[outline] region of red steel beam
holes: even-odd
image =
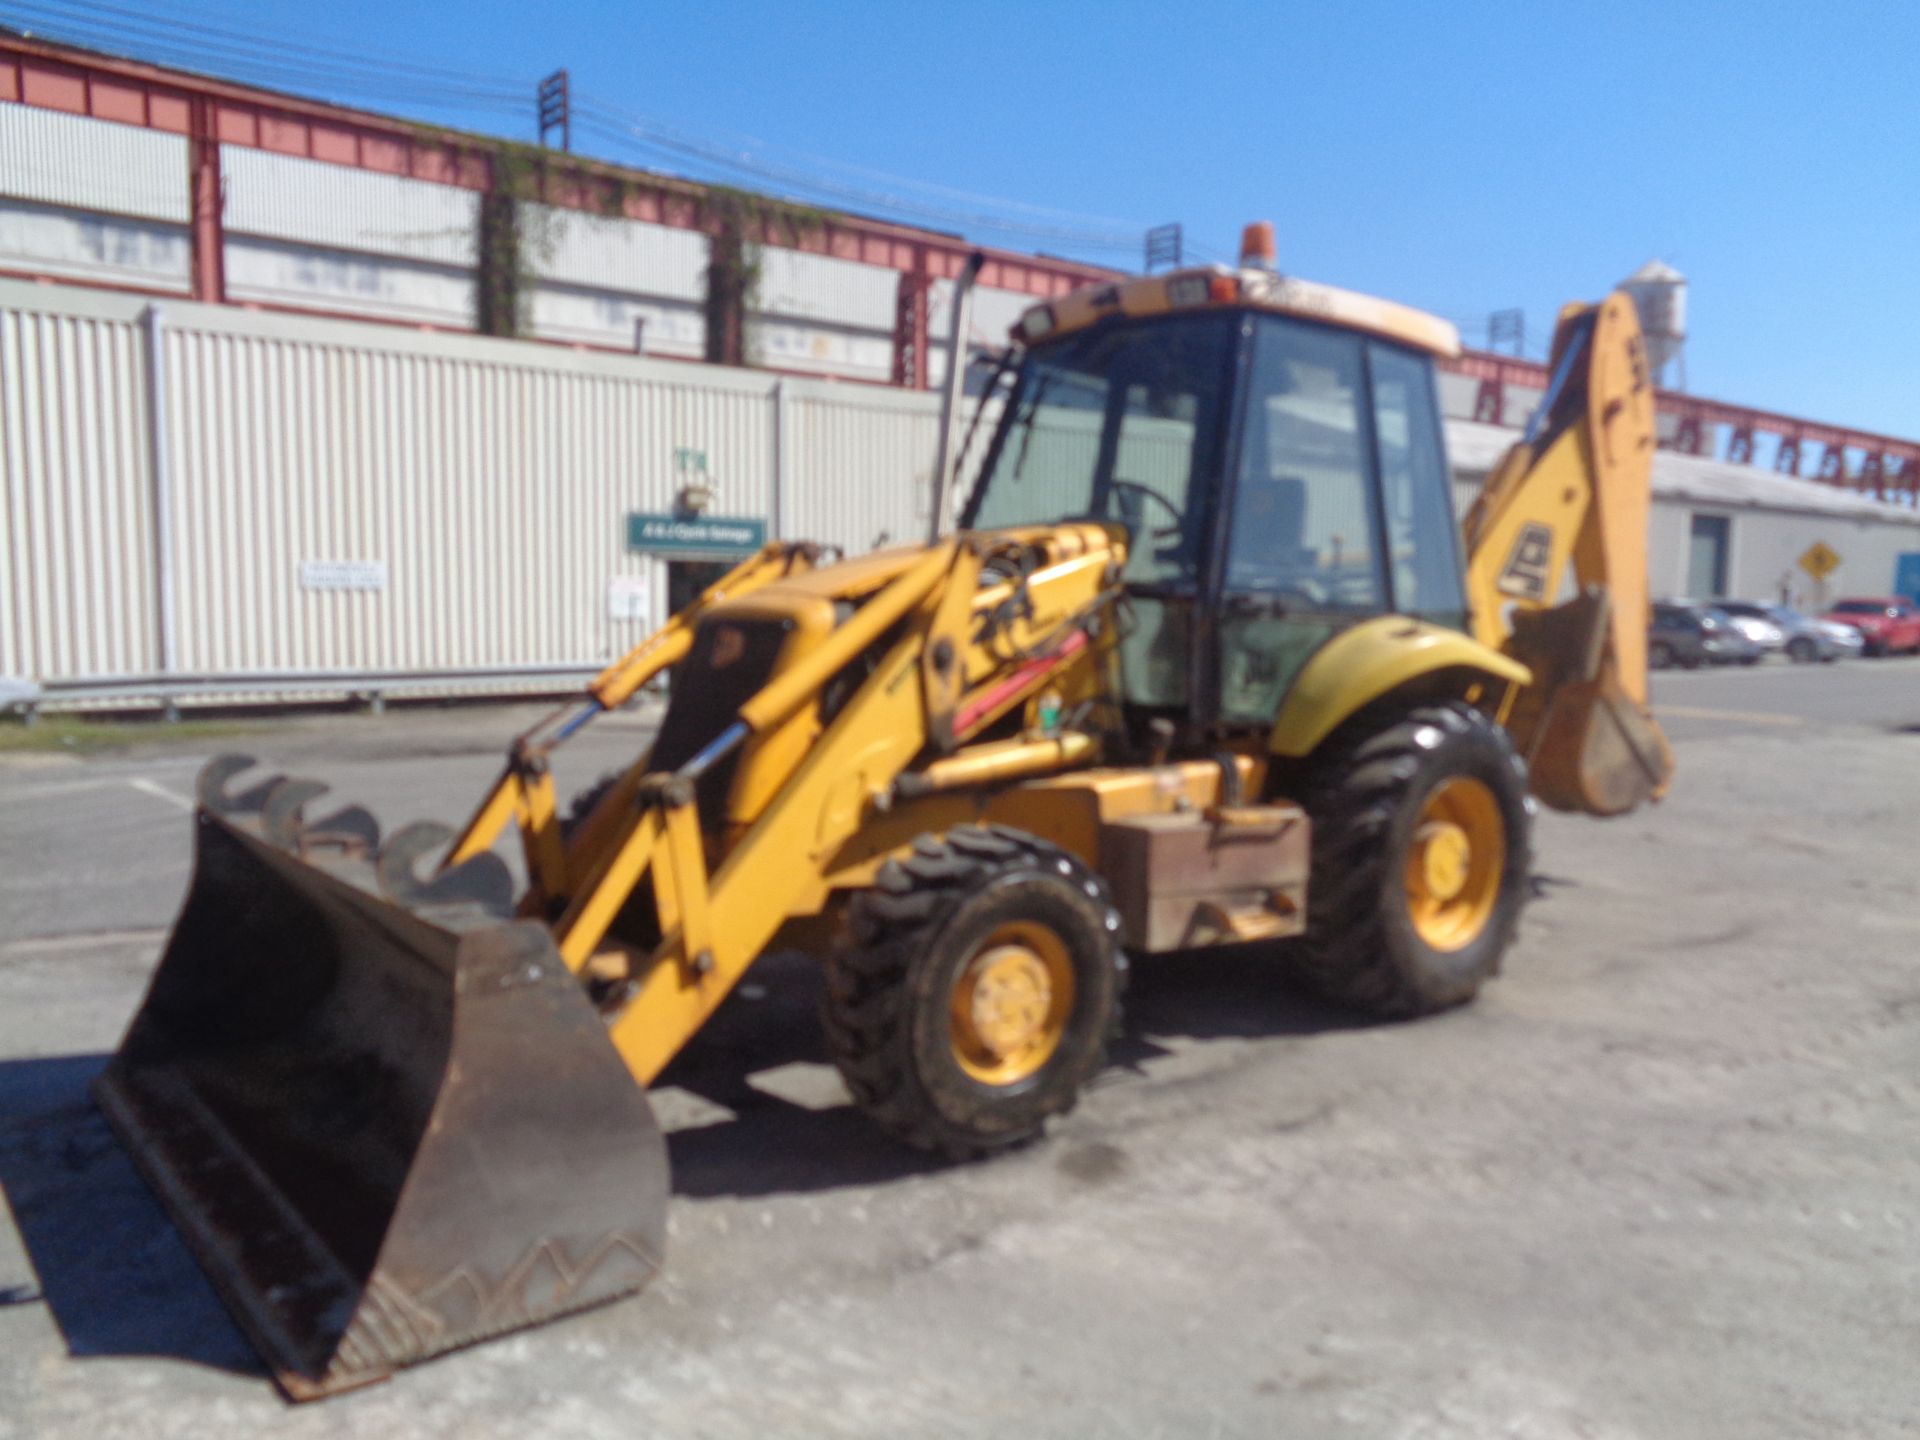
[[[1920,478],[1920,443],[1674,391],[1657,392],[1657,411],[1677,419],[1673,448],[1686,453],[1705,454],[1714,425],[1729,427],[1728,461],[1751,464],[1756,436],[1767,433],[1780,441],[1774,465],[1785,473],[1799,474],[1809,446],[1824,447],[1816,478],[1835,485],[1911,489]],[[1476,397],[1475,417],[1506,417],[1505,387],[1514,386],[1543,391],[1550,380],[1545,364],[1471,349],[1456,359],[1441,362],[1443,368],[1481,382]],[[1862,474],[1850,475],[1845,456],[1850,449],[1862,452]]]
[[[486,138],[25,37],[0,36],[0,99],[194,137],[196,112],[205,112],[205,135],[214,141],[476,190],[488,187],[488,160],[500,143]],[[712,229],[703,204],[710,191],[698,184],[578,157],[552,153],[546,195],[551,203],[605,213],[610,202],[630,219],[691,229]],[[901,270],[914,270],[916,250],[924,246],[933,278],[955,276],[975,247],[958,237],[857,216],[825,213],[814,223],[771,227],[766,239],[781,246]],[[1046,299],[1117,272],[1064,260],[992,250],[980,283]]]
[[[25,37],[0,35],[0,102],[14,102],[188,136],[190,142],[195,296],[222,299],[218,147],[238,145],[475,190],[487,188],[495,140]],[[896,359],[896,368],[924,385],[924,324],[925,284],[957,275],[974,247],[959,237],[861,217],[831,214],[805,225],[770,222],[761,238],[767,243],[898,270],[915,294],[903,292],[901,340],[919,352]],[[1712,426],[1724,425],[1743,438],[1747,457],[1755,434],[1774,434],[1782,443],[1778,464],[1796,474],[1807,444],[1825,446],[1820,478],[1847,484],[1846,450],[1880,458],[1869,471],[1911,488],[1920,474],[1920,443],[1663,390],[1657,408],[1679,420],[1678,435],[1697,453]],[[712,232],[706,186],[573,156],[554,156],[544,190],[550,203],[602,213],[613,207],[632,220]],[[1053,258],[989,249],[980,284],[1047,299],[1120,272]],[[1510,356],[1468,350],[1444,367],[1481,381],[1475,413],[1502,423],[1508,420],[1507,386],[1544,390],[1548,377],[1545,365]]]

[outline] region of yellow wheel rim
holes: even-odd
[[[953,988],[950,1005],[952,1046],[956,1061],[968,1076],[982,1083],[1000,1086],[1016,1084],[1038,1072],[1058,1049],[1074,1005],[1074,974],[1066,944],[1052,929],[1034,922],[1011,922],[994,929],[963,966]]]
[[[1419,938],[1433,949],[1449,951],[1465,948],[1483,932],[1496,906],[1506,862],[1506,834],[1500,808],[1490,788],[1477,779],[1457,775],[1441,783],[1426,798],[1417,821],[1407,859],[1405,881],[1410,918]]]

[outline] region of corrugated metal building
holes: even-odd
[[[836,214],[759,227],[746,369],[684,364],[707,353],[707,276],[725,220],[701,186],[555,154],[538,203],[519,197],[529,343],[477,338],[483,197],[500,189],[501,144],[129,61],[0,34],[0,270],[52,285],[0,279],[0,675],[94,693],[276,695],[455,687],[511,689],[582,672],[622,649],[712,569],[710,554],[630,548],[629,516],[666,516],[695,493],[742,535],[811,538],[859,550],[924,534],[949,309],[962,238]],[[1904,557],[1920,560],[1919,445],[1663,392],[1651,559],[1656,592],[1798,597],[1890,592]],[[1459,477],[1475,485],[1546,384],[1539,364],[1470,352],[1440,377]],[[974,304],[974,343],[997,346],[1027,305],[1110,273],[1052,257],[992,253]],[[1794,564],[1818,540],[1843,558],[1822,588]],[[1756,435],[1776,437],[1778,476],[1747,465]],[[1798,478],[1804,446],[1824,445],[1819,484]]]
[[[678,562],[629,547],[629,516],[671,514],[692,485],[711,495],[712,514],[858,551],[925,533],[936,425],[934,396],[740,370],[137,297],[0,280],[0,673],[55,687],[166,694],[522,688],[550,673],[589,670],[638,641],[667,610],[675,567],[712,564],[705,551]]]
[[[714,235],[727,221],[705,186],[547,151],[530,178],[528,153],[499,142],[17,36],[0,35],[0,271],[257,307],[359,317],[458,331],[477,328],[482,196],[509,194],[521,213],[523,335],[556,343],[695,359],[708,352],[704,303]],[[752,362],[788,372],[928,389],[944,373],[948,283],[972,248],[958,236],[763,200],[765,215],[746,223],[758,274],[747,300]],[[977,305],[975,341],[995,346],[1024,305],[1112,272],[1064,259],[991,250]]]
[[[709,520],[740,525],[742,535],[813,539],[852,551],[917,540],[927,527],[938,402],[923,393],[378,325],[0,280],[0,675],[26,678],[58,694],[126,699],[523,690],[583,674],[634,643],[719,561],[697,545],[683,554],[631,544],[631,516],[671,517],[696,489],[707,498]],[[1701,525],[1721,537],[1725,592],[1771,596],[1814,537],[1844,557],[1831,590],[1887,590],[1900,555],[1920,552],[1920,513],[1803,481],[1663,452],[1658,459],[1652,564],[1656,591],[1694,591]],[[1458,482],[1468,495],[1515,432],[1456,419],[1448,427]]]
[[[1656,454],[1649,542],[1649,579],[1655,596],[1784,600],[1806,610],[1821,610],[1840,596],[1896,594],[1903,563],[1910,573],[1920,558],[1920,510],[1754,467],[1662,450]],[[1448,443],[1460,503],[1469,499],[1518,432],[1465,419],[1449,418]],[[1800,558],[1816,543],[1824,543],[1840,557],[1839,566],[1819,582],[1799,564]]]

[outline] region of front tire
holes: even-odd
[[[1787,655],[1793,662],[1803,664],[1812,662],[1819,658],[1818,649],[1813,639],[1803,636],[1793,638],[1787,645]]]
[[[1674,652],[1668,642],[1656,641],[1649,647],[1648,658],[1649,669],[1664,670],[1672,667],[1675,662]]]
[[[1452,702],[1416,707],[1397,720],[1348,738],[1314,759],[1303,794],[1312,823],[1312,865],[1303,956],[1307,977],[1330,999],[1384,1016],[1410,1018],[1468,1002],[1498,967],[1513,937],[1529,886],[1531,811],[1525,769],[1502,730],[1474,707]]]
[[[1106,1042],[1117,1029],[1125,962],[1119,943],[1120,919],[1101,879],[1073,856],[1020,830],[972,825],[917,840],[907,858],[890,860],[849,906],[846,939],[828,959],[823,1023],[831,1056],[858,1102],[878,1124],[909,1145],[963,1160],[1037,1137],[1048,1119],[1072,1108],[1080,1090],[1104,1064]]]

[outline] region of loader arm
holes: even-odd
[[[830,862],[923,753],[951,753],[997,716],[1070,669],[1097,662],[1094,619],[1113,592],[1115,556],[1099,526],[1065,527],[1036,543],[1044,561],[1014,584],[983,579],[984,542],[969,534],[931,549],[870,599],[817,650],[756,693],[726,730],[677,772],[652,774],[555,929],[561,958],[576,974],[588,966],[629,894],[650,880],[663,940],[629,980],[629,997],[610,1021],[609,1036],[637,1082],[647,1085],[697,1031],[788,919],[818,911],[828,898]],[[773,732],[800,706],[814,702],[831,676],[875,642],[886,644],[884,657],[755,822],[709,873],[694,793],[700,775],[755,736]],[[1086,745],[1042,746],[1056,766],[1089,758]]]
[[[1597,305],[1563,308],[1551,350],[1549,387],[1525,432],[1494,468],[1463,521],[1471,625],[1476,638],[1526,665],[1534,673],[1506,722],[1516,745],[1527,758],[1538,798],[1555,808],[1604,815],[1621,814],[1665,793],[1675,762],[1648,705],[1646,642],[1649,608],[1647,539],[1654,438],[1654,394],[1635,311],[1628,297],[1618,291]]]

